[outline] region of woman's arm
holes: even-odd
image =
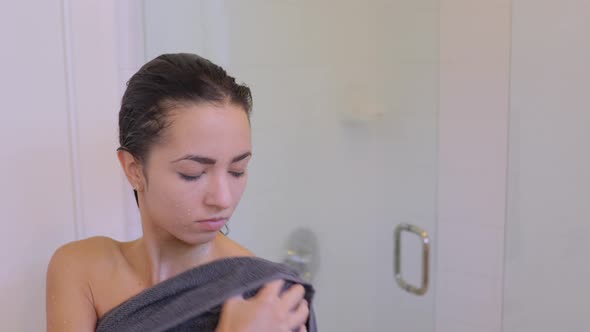
[[[94,332],[96,324],[97,318],[93,303],[92,295],[88,281],[85,277],[83,252],[76,249],[76,244],[72,243],[59,248],[54,254],[49,264],[47,273],[46,290],[47,332]]]

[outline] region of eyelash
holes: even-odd
[[[189,176],[184,174],[178,173],[181,178],[186,181],[194,181],[198,180],[201,176],[202,175],[194,176]],[[236,178],[238,178],[242,177],[245,173],[246,172],[229,172],[230,174]]]
[[[181,178],[186,181],[194,181],[198,180],[201,176],[202,175],[194,176],[190,176],[179,173],[178,173]]]

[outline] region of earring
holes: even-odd
[[[226,224],[224,224],[225,232],[223,231],[219,231],[225,236],[227,236],[229,234],[230,230],[228,225]]]

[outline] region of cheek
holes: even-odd
[[[192,188],[192,190],[177,188],[176,192],[171,192],[168,199],[170,203],[169,204],[169,212],[171,216],[174,216],[175,221],[182,222],[193,219],[199,215],[199,204],[200,198],[198,189]],[[179,187],[183,187],[181,184]]]
[[[196,192],[188,185],[184,185],[182,180],[172,177],[160,178],[151,182],[148,192],[150,205],[152,210],[157,218],[163,220],[171,220],[178,222],[185,220],[193,215],[195,211],[194,206]]]
[[[232,189],[232,195],[234,198],[236,206],[237,205],[241,198],[246,188],[248,177],[247,172],[243,177],[238,179]]]
[[[194,196],[194,194],[177,194],[175,195],[170,195],[167,199],[167,206],[161,207],[160,211],[162,220],[166,223],[172,226],[178,226],[187,227],[187,223],[198,219],[200,215],[197,200]]]

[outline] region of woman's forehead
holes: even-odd
[[[178,153],[215,153],[222,152],[235,153],[250,149],[251,141],[250,126],[246,112],[238,106],[229,104],[225,105],[197,104],[178,107],[173,110],[170,115],[170,123],[166,130],[164,147],[170,150],[174,150]]]

